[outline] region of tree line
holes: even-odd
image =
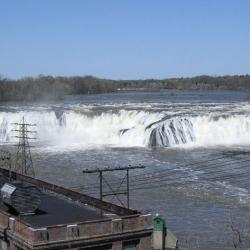
[[[195,77],[187,78],[154,79],[138,80],[114,80],[97,78],[92,76],[61,77],[57,77],[41,75],[37,77],[27,77],[16,80],[2,77],[0,77],[0,101],[31,101],[48,99],[47,100],[61,99],[66,95],[96,94],[113,92],[121,90],[151,90],[168,89],[191,90],[250,90],[250,75],[221,76],[217,77],[203,75]]]

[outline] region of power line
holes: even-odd
[[[150,176],[151,180],[157,178],[160,180],[155,180],[153,184],[156,184],[161,183],[164,181],[169,181],[171,180],[172,181],[171,185],[173,185],[173,180],[175,184],[180,183],[179,178],[177,181],[176,179],[178,176],[174,175],[176,176],[162,175],[164,176],[151,177]],[[206,175],[206,177],[205,178],[201,178],[201,181],[210,181],[223,179],[227,180],[233,177],[245,177],[245,174],[232,174],[230,175],[224,175],[217,177],[210,177]],[[142,179],[142,180],[137,180],[136,183],[131,185],[133,188],[133,190],[138,190],[138,188],[142,189],[146,186],[147,187],[149,183],[145,180]],[[233,162],[225,164],[217,164],[211,165],[212,167],[219,166],[229,165],[233,165],[241,163],[246,163],[250,161],[248,158],[247,160],[243,160],[235,162]],[[189,174],[191,173],[188,173],[188,176],[184,176],[184,174],[182,173],[180,173],[179,177],[184,178],[193,177]],[[211,172],[209,173],[216,174],[221,173],[224,171],[217,171],[213,172]],[[245,168],[249,166],[247,165],[242,165],[238,167],[236,168]],[[197,180],[193,180],[191,181],[185,182],[185,185],[189,183],[193,183]],[[162,185],[158,185],[157,187],[161,187]],[[163,185],[164,185],[168,184],[165,182],[164,183]],[[95,192],[90,193],[93,194],[95,194]],[[175,179],[173,179],[174,176]],[[140,182],[141,181],[141,183],[137,183]]]
[[[93,173],[98,173],[99,175],[99,192],[101,202],[103,199],[103,197],[111,196],[116,197],[116,198],[120,203],[121,205],[125,207],[124,203],[121,200],[118,196],[118,195],[123,194],[127,196],[127,205],[128,209],[130,207],[129,202],[130,193],[129,184],[129,171],[131,170],[138,169],[142,169],[146,167],[141,165],[134,166],[128,165],[130,166],[124,167],[107,168],[99,169],[94,169],[90,170],[88,169],[81,171],[86,174]],[[125,175],[127,182],[127,187],[126,191],[121,192],[120,190],[120,186],[117,190],[114,190],[114,189],[108,181],[104,178],[103,174],[107,172],[113,172],[115,171],[126,171],[126,175]],[[103,181],[105,182],[111,192],[112,193],[103,193]],[[103,214],[103,210],[101,207],[100,213],[101,211],[101,217]]]
[[[132,179],[132,180],[137,178],[135,177],[142,176],[142,178],[146,177],[147,178],[146,176],[151,173],[154,174],[162,174],[162,172],[168,172],[168,174],[174,171],[178,171],[175,169],[163,169],[160,171],[156,172],[153,170],[145,174],[138,174],[131,177],[129,178]],[[225,159],[225,157],[218,157],[220,158],[216,158],[205,161],[197,162],[187,165],[186,164],[183,166],[179,165],[179,167],[183,167],[192,166],[203,163],[208,162],[215,160],[221,159]],[[118,180],[122,178],[118,178],[117,177],[118,181],[114,181],[110,182],[110,183],[114,184],[119,183],[121,182]],[[73,186],[70,188],[80,188],[84,186],[82,186]],[[92,186],[92,188],[98,188],[98,186]],[[89,171],[91,171],[90,169]]]
[[[135,182],[137,183],[141,182],[143,183],[148,181],[149,180],[158,180],[160,181],[165,177],[171,178],[173,176],[176,178],[187,175],[190,176],[190,175],[195,173],[196,169],[193,171],[191,172],[193,173],[187,172],[181,172],[178,170],[173,170],[167,171],[167,174],[163,174],[161,173],[166,171],[157,172],[153,173],[153,176],[147,176],[139,178],[134,178],[131,182],[131,183]],[[204,169],[210,168],[221,167],[227,165],[233,165],[241,163],[249,162],[250,160],[250,159],[243,159],[241,160],[236,162],[228,161],[221,163],[209,164],[209,167],[208,167]],[[221,173],[223,171],[219,170],[215,171],[211,170],[211,171],[204,173],[206,176],[210,173],[211,174]],[[96,188],[94,187],[92,187],[88,189],[91,190]],[[243,166],[238,166],[237,169],[241,167]],[[112,184],[113,184],[117,182],[112,182]],[[189,165],[192,166],[192,165],[193,164]],[[198,173],[196,173],[196,174],[200,174]],[[157,175],[160,174],[160,176]]]
[[[145,174],[138,174],[131,177],[131,180],[140,180],[142,177],[145,181],[145,177],[147,179],[153,178],[151,177],[147,177],[147,175],[152,173],[153,175],[160,174],[167,172],[168,176],[172,172],[181,171],[178,169],[163,169],[160,171],[155,171],[153,170]],[[190,171],[190,167],[191,167],[205,163],[208,163],[217,160],[221,160],[229,158],[224,156],[222,158],[221,156],[219,157],[203,161],[198,162],[194,162],[190,164],[177,165],[179,166],[177,167],[187,168],[187,166]],[[114,184],[118,183],[117,181],[113,181],[112,184]],[[199,169],[201,168],[197,168],[194,170],[201,170],[205,168]],[[217,165],[213,164],[211,164],[215,167]],[[139,176],[141,176],[141,178],[136,178]],[[239,154],[241,154],[240,152]],[[94,188],[93,186],[92,188]],[[224,162],[225,164],[225,161]]]

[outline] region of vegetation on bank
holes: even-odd
[[[46,99],[50,100],[63,98],[64,95],[87,94],[92,94],[114,92],[120,90],[136,90],[145,89],[149,90],[166,89],[205,90],[250,90],[250,75],[211,77],[213,76],[200,76],[189,78],[174,78],[158,80],[157,79],[135,80],[116,80],[102,79],[90,76],[78,77],[56,77],[40,75],[41,76],[35,78],[31,77],[28,77],[16,80],[0,77],[0,101],[29,101]]]

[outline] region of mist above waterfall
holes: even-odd
[[[98,177],[94,175],[86,176],[81,174],[83,169],[90,169],[138,164],[146,165],[145,169],[131,172],[131,207],[153,208],[167,218],[169,225],[182,234],[186,232],[195,236],[201,232],[203,237],[210,240],[212,236],[217,237],[222,232],[220,226],[224,224],[229,210],[241,216],[243,221],[250,217],[249,211],[250,203],[249,187],[250,121],[250,103],[246,92],[175,91],[145,92],[125,92],[100,95],[71,96],[63,101],[53,102],[19,103],[21,102],[3,103],[0,109],[0,147],[5,147],[15,154],[16,149],[6,144],[6,142],[17,144],[14,131],[17,127],[13,123],[21,121],[23,116],[26,122],[33,123],[38,126],[29,128],[37,131],[36,141],[31,140],[33,161],[38,176],[69,187],[84,186],[83,191],[92,195],[92,187],[96,182]],[[124,173],[116,173],[112,178],[122,180]],[[188,223],[175,223],[183,217]],[[207,245],[209,250],[212,246],[209,241]]]
[[[31,123],[37,124],[37,140],[44,145],[48,144],[70,149],[71,145],[85,148],[99,146],[128,147],[189,147],[200,146],[204,147],[208,146],[225,145],[250,145],[250,116],[244,115],[220,115],[222,116],[208,114],[206,115],[188,115],[184,116],[176,115],[175,116],[167,115],[166,112],[155,112],[131,110],[120,110],[116,112],[101,112],[96,115],[71,111],[60,112],[56,111],[37,111],[3,112],[0,113],[0,140],[2,143],[9,142],[13,142],[12,131],[14,127],[13,123],[20,121],[23,116]]]

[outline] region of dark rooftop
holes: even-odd
[[[81,222],[94,220],[98,220],[103,218],[100,214],[100,210],[97,208],[91,207],[87,205],[77,203],[67,199],[55,194],[50,193],[46,193],[42,192],[41,202],[36,213],[33,215],[17,215],[10,211],[8,207],[1,202],[0,203],[0,209],[19,217],[20,219],[34,227],[44,227],[53,225],[64,224],[72,224]],[[0,186],[2,187],[3,184],[8,181],[4,176],[0,176]]]
[[[63,224],[74,223],[92,220],[96,220],[101,219],[99,209],[89,208],[89,205],[81,205],[81,206],[70,201],[67,201],[53,195],[43,194],[39,208],[38,213],[34,215],[21,216],[22,219],[30,224],[35,227],[41,227],[58,224]]]

